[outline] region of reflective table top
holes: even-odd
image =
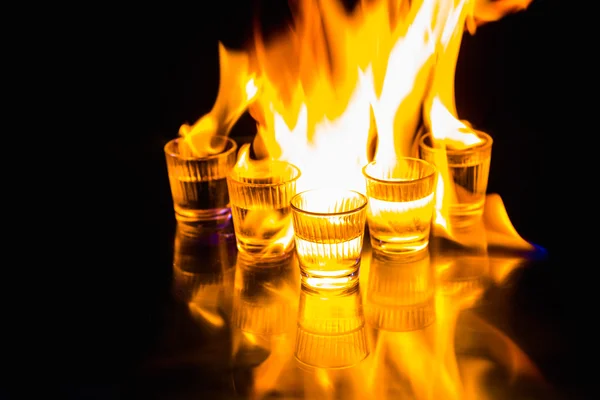
[[[523,272],[544,264],[547,254],[539,247],[527,252],[506,251],[469,252],[441,239],[433,239],[428,252],[421,259],[403,263],[372,253],[366,237],[358,285],[338,291],[315,291],[301,285],[296,256],[275,262],[259,262],[238,256],[233,228],[193,235],[177,228],[173,241],[172,295],[163,310],[163,323],[155,345],[145,356],[126,385],[128,393],[151,398],[215,398],[398,399],[467,399],[562,398],[528,354],[510,335],[515,316],[515,298]]]

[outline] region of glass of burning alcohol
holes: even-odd
[[[366,218],[367,197],[360,193],[350,190],[330,188],[308,190],[298,194],[291,199],[291,203],[296,246],[302,281],[306,285],[322,289],[347,287],[355,283],[358,279]]]
[[[195,153],[182,137],[168,141],[164,149],[176,220],[186,229],[218,228],[227,224],[231,216],[226,178],[236,162],[237,145],[234,140],[225,136],[216,136],[211,139],[210,150],[201,154]]]
[[[290,200],[296,193],[296,183],[301,174],[300,170],[294,165],[284,161],[268,160],[260,160],[235,166],[228,177],[227,182],[231,204],[232,214],[238,249],[247,257],[253,257],[256,261],[277,258],[284,258],[292,252],[294,244],[291,217]]]
[[[473,131],[481,140],[477,145],[464,149],[454,149],[448,146],[444,147],[436,147],[431,133],[427,133],[420,138],[419,145],[419,157],[437,166],[440,171],[447,169],[453,187],[443,189],[453,192],[452,200],[448,206],[448,215],[452,228],[464,228],[472,225],[481,219],[484,207],[491,159],[491,154],[493,139],[487,134],[480,131]]]
[[[371,243],[374,251],[410,256],[415,255],[428,248],[430,232],[434,209],[434,196],[437,177],[436,169],[430,162],[408,157],[401,157],[390,160],[369,162],[362,170],[366,180],[366,190],[369,201],[367,217]]]

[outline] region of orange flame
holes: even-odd
[[[220,150],[211,148],[210,135],[227,134],[239,116],[248,108],[257,123],[257,134],[253,143],[254,154],[259,158],[271,158],[287,161],[299,167],[302,173],[297,190],[334,185],[365,192],[365,182],[360,170],[370,159],[384,160],[399,156],[415,156],[419,132],[431,132],[436,148],[468,149],[481,141],[469,123],[458,118],[454,98],[454,83],[457,58],[465,29],[473,35],[477,26],[500,18],[508,13],[525,9],[532,0],[395,0],[360,1],[350,12],[337,0],[299,0],[292,10],[293,22],[288,30],[272,38],[265,38],[257,28],[252,48],[244,52],[234,52],[220,45],[221,81],[218,97],[212,111],[198,120],[193,126],[183,125],[180,131],[194,154],[205,154]],[[448,218],[448,206],[457,191],[443,159],[437,164],[439,171],[434,232],[459,242],[471,241],[454,232]],[[522,244],[519,235],[512,231],[513,237],[508,242]],[[496,202],[495,212],[504,213],[501,202]],[[500,229],[504,235],[511,229]]]
[[[233,126],[246,109],[248,104],[256,94],[256,89],[249,67],[249,56],[243,52],[237,52],[228,50],[219,42],[220,73],[221,81],[216,101],[211,111],[202,117],[193,125],[184,124],[180,127],[179,134],[184,138],[184,142],[188,145],[183,151],[187,151],[192,155],[200,157],[218,153],[224,149],[215,147],[211,140],[214,135],[228,135]]]

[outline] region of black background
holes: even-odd
[[[74,88],[71,125],[85,124],[72,135],[83,135],[91,150],[77,173],[95,177],[94,185],[81,182],[65,200],[69,216],[61,216],[59,225],[67,235],[47,239],[53,260],[62,272],[52,291],[51,310],[36,345],[10,346],[12,372],[49,378],[53,387],[72,397],[114,398],[136,364],[152,347],[162,321],[159,316],[169,294],[174,220],[163,151],[164,143],[176,136],[181,123],[192,123],[211,108],[218,90],[218,40],[230,47],[241,47],[251,34],[253,13],[258,3],[224,1],[183,6],[145,5],[137,9],[101,8],[89,12],[90,19],[83,18],[68,32],[71,37],[83,36],[71,48],[78,62],[70,65],[67,74]],[[520,289],[515,297],[515,330],[523,338],[518,344],[528,352],[553,384],[562,389],[584,394],[592,382],[585,362],[589,344],[586,324],[588,292],[580,271],[588,268],[584,257],[567,257],[561,249],[566,238],[576,242],[577,233],[558,234],[566,224],[559,204],[564,196],[555,176],[557,138],[565,134],[560,130],[563,101],[557,93],[563,85],[556,59],[557,26],[561,11],[557,2],[534,0],[528,9],[483,26],[472,36],[465,33],[456,75],[456,97],[459,116],[492,135],[494,144],[488,191],[501,194],[516,230],[526,239],[548,250],[548,259],[523,275]],[[262,1],[261,18],[270,28],[280,26],[286,15],[284,1]],[[254,123],[245,117],[231,134],[251,135]],[[527,319],[536,319],[538,331],[528,333]],[[536,353],[536,341],[544,342],[544,351]],[[18,321],[30,320],[31,311]]]

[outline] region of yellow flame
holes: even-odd
[[[184,138],[184,142],[189,146],[185,149],[198,158],[218,153],[224,149],[216,147],[211,143],[211,138],[216,135],[228,135],[235,123],[244,112],[248,104],[258,92],[249,69],[249,56],[246,52],[227,50],[223,44],[219,43],[220,77],[219,89],[215,103],[209,113],[203,116],[192,125],[184,124],[180,127],[179,134]]]
[[[275,37],[265,37],[257,30],[252,47],[244,52],[235,52],[220,46],[221,68],[221,84],[214,108],[191,127],[183,124],[180,132],[195,153],[204,154],[214,152],[207,138],[211,135],[228,133],[236,119],[246,108],[257,122],[257,133],[252,147],[257,157],[288,161],[301,169],[303,175],[298,182],[298,190],[335,185],[365,193],[365,182],[360,170],[370,160],[416,155],[416,143],[421,132],[431,132],[435,148],[461,150],[468,149],[480,143],[480,139],[468,122],[460,120],[456,112],[454,83],[457,59],[465,29],[474,34],[477,26],[527,7],[531,0],[389,0],[361,1],[349,12],[336,0],[299,0],[293,10],[293,22],[289,28]],[[443,151],[436,162],[439,172],[434,233],[459,241],[460,234],[453,231],[448,206],[455,200],[460,187],[454,185]]]

